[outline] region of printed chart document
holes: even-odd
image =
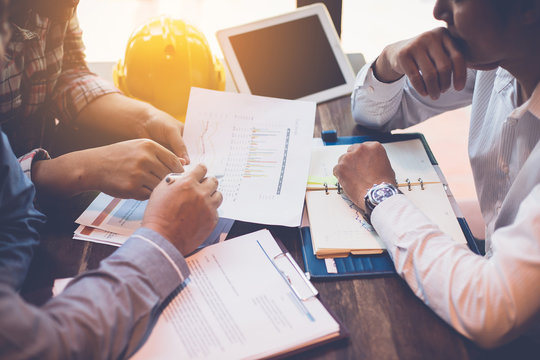
[[[163,311],[148,339],[132,359],[258,359],[286,353],[336,338],[340,336],[340,326],[316,297],[316,291],[290,256],[284,254],[267,229],[207,247],[186,259],[191,272],[187,283]]]
[[[311,153],[311,145],[315,120],[316,104],[312,102],[279,99],[243,94],[229,93],[196,88],[191,88],[183,137],[192,163],[204,163],[212,174],[219,178],[219,187],[224,199],[219,209],[220,217],[251,222],[275,225],[296,226],[300,224]]]
[[[90,241],[115,246],[121,246],[128,238],[131,234],[141,226],[144,213],[148,201],[142,201],[131,199],[121,199],[112,197],[101,192],[83,213],[79,217],[75,222],[81,225],[74,231],[74,239]],[[219,241],[223,241],[228,233],[235,220],[220,218],[214,230],[201,246],[209,245]]]
[[[342,193],[338,193],[337,180],[332,174],[332,170],[341,155],[346,152],[349,145],[337,145],[313,148],[306,201],[314,253],[318,258],[331,257],[344,257],[353,254],[373,254],[382,253],[385,248],[375,231],[364,219],[360,209]],[[457,220],[446,191],[437,171],[430,161],[420,139],[414,139],[383,144],[395,173],[399,188],[424,214],[440,227],[442,231],[452,236],[455,241],[466,244],[466,239]]]

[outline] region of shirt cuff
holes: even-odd
[[[51,158],[46,150],[39,148],[40,149],[35,149],[28,153],[18,158],[19,163],[24,173],[28,178],[28,179],[32,180],[31,174],[32,166],[35,161],[46,160],[52,159]]]
[[[139,268],[150,280],[161,298],[164,299],[168,296],[180,285],[187,279],[190,274],[186,261],[182,254],[166,239],[156,232],[147,228],[138,228],[130,237],[115,253],[116,256],[120,256],[129,259],[131,266]]]
[[[380,82],[375,76],[372,67],[375,61],[372,62],[365,65],[358,74],[355,84],[353,95],[357,97],[360,96],[364,97],[376,102],[386,102],[397,96],[404,88],[406,81],[406,77],[404,76],[394,82],[388,83]]]
[[[386,246],[393,259],[396,248],[403,249],[407,249],[411,247],[416,243],[424,239],[428,233],[440,233],[440,229],[403,194],[396,194],[377,205],[371,215],[371,221],[381,240]]]

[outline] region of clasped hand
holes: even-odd
[[[340,157],[337,165],[333,168],[333,173],[337,178],[345,193],[358,207],[365,211],[364,197],[369,189],[375,184],[379,184],[384,182],[396,185],[395,174],[392,168],[384,148],[379,142],[364,142],[366,143],[355,144],[350,146],[345,154]]]
[[[467,64],[464,56],[447,29],[441,27],[424,33],[414,38],[395,43],[386,47],[374,64],[374,75],[382,82],[392,82],[406,75],[417,92],[423,96],[429,96],[433,99],[438,99],[440,95],[448,90],[453,83],[455,89],[459,91],[465,87],[467,74]]]

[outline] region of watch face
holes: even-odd
[[[395,194],[395,192],[392,188],[388,187],[381,187],[377,189],[372,193],[372,198],[374,202],[378,204],[379,203],[386,198],[391,196]]]

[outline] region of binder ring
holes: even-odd
[[[418,180],[420,184],[421,190],[424,190],[424,183],[422,179],[423,178],[418,178]]]
[[[327,195],[329,195],[328,184],[326,182],[324,183],[325,193]]]
[[[411,191],[412,190],[411,185],[410,179],[408,177],[405,181],[407,182],[408,191]]]

